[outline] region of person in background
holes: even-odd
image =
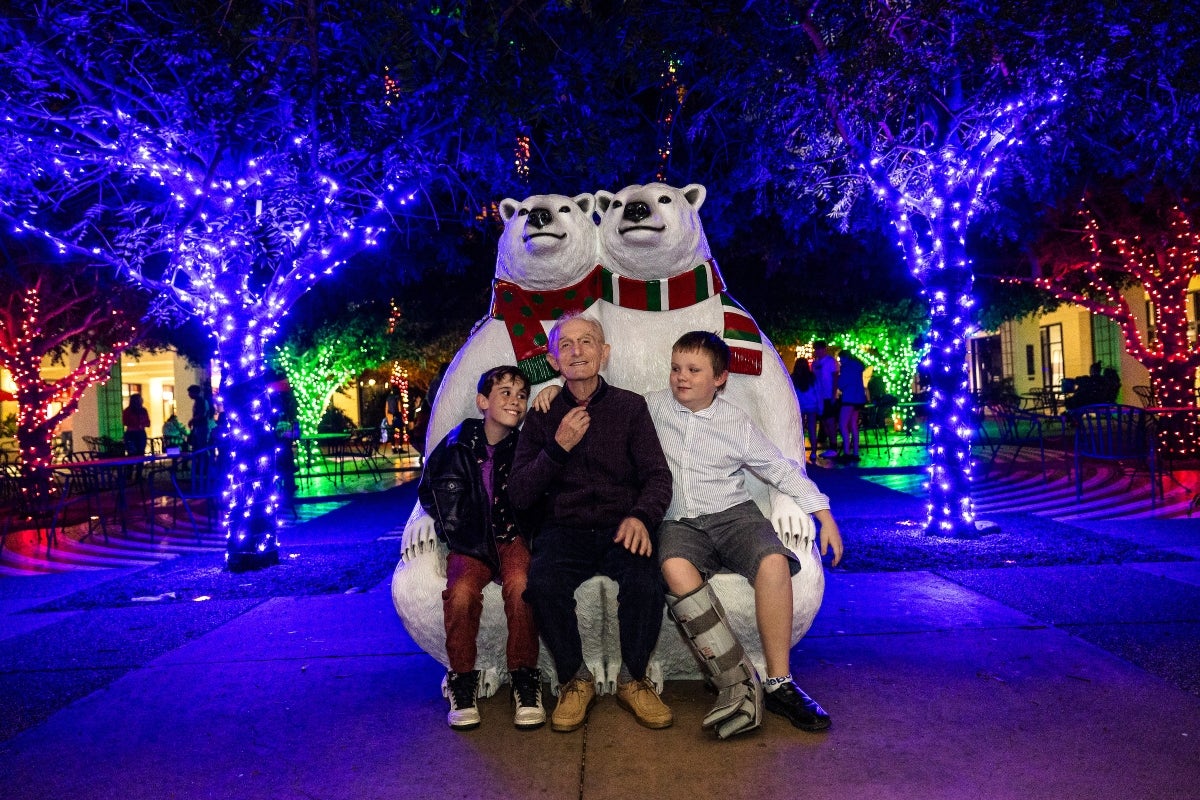
[[[816,462],[818,431],[822,410],[816,387],[816,379],[807,360],[798,356],[791,374],[792,382],[796,393],[808,441],[809,451],[808,463]]]
[[[181,422],[176,414],[172,413],[168,419],[164,422],[162,431],[164,450],[172,447],[182,449],[186,443],[188,432],[187,427]]]
[[[842,440],[842,450],[837,460],[842,463],[856,463],[860,460],[859,453],[859,415],[867,401],[864,383],[865,364],[844,347],[839,356],[840,366],[837,377],[837,386],[840,398],[839,423]]]
[[[412,407],[409,418],[408,427],[409,442],[423,460],[426,450],[426,440],[431,411],[431,407],[418,390],[410,390]]]
[[[385,401],[385,410],[384,421],[387,438],[382,440],[385,442],[390,439],[391,450],[392,454],[397,454],[402,450],[403,439],[401,432],[403,428],[403,417],[401,411],[401,394],[397,386],[391,385]]]
[[[210,407],[200,386],[193,384],[187,388],[188,397],[193,401],[192,412],[189,422],[189,431],[188,440],[189,448],[193,451],[201,450],[208,446],[209,440],[209,429]]]
[[[839,363],[828,350],[828,343],[818,339],[814,344],[814,354],[812,368],[815,377],[817,397],[820,405],[820,415],[821,429],[824,433],[827,450],[821,452],[821,457],[830,458],[836,456],[837,434],[836,377]]]
[[[871,377],[867,380],[866,393],[868,403],[877,404],[881,402],[887,393],[884,379],[878,366],[875,366],[871,371]]]
[[[122,423],[124,427],[124,444],[126,454],[130,456],[145,456],[148,439],[147,431],[151,424],[150,417],[140,394],[135,393],[130,395],[128,406],[122,412]]]

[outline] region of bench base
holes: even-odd
[[[414,643],[444,666],[448,664],[441,597],[446,581],[446,552],[444,546],[425,550],[397,565],[391,584],[393,604]],[[595,676],[599,693],[614,693],[621,662],[617,617],[617,586],[611,579],[598,575],[583,583],[575,592],[584,662]],[[507,628],[499,586],[494,583],[485,588],[476,667],[481,671],[480,696],[492,696],[507,679],[505,652]],[[753,588],[744,577],[731,573],[720,573],[710,581],[728,615],[729,621],[756,669],[765,677],[765,661],[756,623]],[[793,595],[792,646],[796,644],[808,630],[820,606],[824,589],[824,575],[820,558],[812,544],[796,552],[803,569],[792,579]],[[660,691],[665,679],[701,679],[703,675],[679,632],[664,610],[662,632],[650,662],[648,676]],[[550,653],[542,644],[538,666],[555,691],[559,682]]]

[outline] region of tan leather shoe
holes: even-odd
[[[673,724],[673,714],[661,699],[648,678],[628,682],[619,686],[616,697],[619,704],[631,712],[640,724],[648,728],[657,729],[669,727]]]
[[[590,680],[576,678],[560,686],[557,704],[551,718],[551,729],[560,732],[570,732],[578,729],[586,722],[589,711],[596,699],[594,682]]]

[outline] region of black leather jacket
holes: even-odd
[[[525,526],[520,524],[507,496],[507,484],[518,437],[516,430],[497,444],[493,456],[493,501],[489,506],[479,463],[486,458],[486,440],[482,420],[468,419],[449,433],[427,458],[418,490],[419,501],[433,519],[438,537],[453,551],[479,559],[498,572],[497,540],[510,540],[519,534],[529,540]]]

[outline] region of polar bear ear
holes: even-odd
[[[511,198],[506,198],[499,204],[499,209],[502,220],[506,223],[516,214],[521,203]]]
[[[704,202],[706,198],[706,188],[700,184],[689,184],[681,190],[684,197],[693,208],[694,210],[698,210]]]
[[[577,195],[572,198],[573,202],[579,207],[589,219],[592,215],[594,206],[595,198],[592,194],[585,193]]]
[[[602,190],[595,193],[595,199],[598,212],[602,215],[608,210],[614,198],[614,194]]]

